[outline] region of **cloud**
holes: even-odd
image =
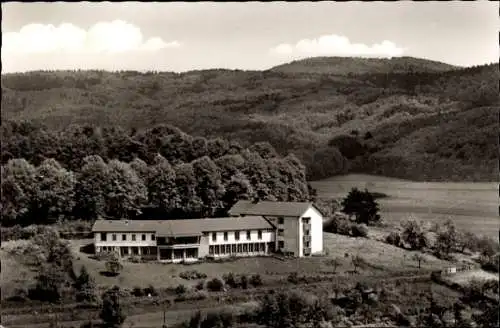
[[[121,20],[117,20],[109,22],[100,22],[92,26],[87,30],[81,28],[72,24],[64,23],[58,26],[39,24],[27,24],[17,32],[9,32],[3,33],[2,55],[7,54],[102,54],[113,54],[138,51],[147,52],[152,52],[168,48],[177,48],[182,45],[177,41],[167,42],[157,36],[145,40],[139,27]]]
[[[314,39],[303,39],[299,41],[294,45],[284,43],[270,49],[271,53],[278,56],[291,55],[307,55],[311,56],[322,55],[351,56],[368,57],[395,57],[400,56],[404,53],[405,49],[397,46],[395,43],[385,40],[380,43],[369,45],[358,43],[353,43],[346,37],[333,34],[331,35],[324,35]]]

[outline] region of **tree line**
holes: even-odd
[[[208,139],[187,135],[175,127],[163,125],[138,133],[127,133],[121,128],[72,127],[59,132],[51,131],[25,123],[12,123],[2,128],[4,144],[2,151],[1,183],[2,225],[38,223],[42,224],[65,218],[92,219],[99,217],[121,218],[160,217],[170,216],[179,218],[202,217],[225,215],[227,210],[239,199],[291,201],[304,201],[309,199],[309,187],[306,180],[305,167],[293,154],[282,157],[267,143],[256,143],[246,148],[223,139]]]

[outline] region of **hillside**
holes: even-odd
[[[316,74],[313,67],[306,73],[285,73],[285,65],[269,71],[209,70],[180,73],[77,71],[38,72],[2,75],[2,120],[43,123],[51,130],[57,130],[73,124],[99,126],[120,126],[128,130],[138,131],[163,123],[171,124],[192,135],[209,138],[222,137],[247,146],[254,142],[268,141],[282,154],[293,152],[305,163],[309,179],[318,179],[347,172],[374,173],[417,180],[494,181],[498,179],[497,143],[498,97],[498,64],[451,70],[451,65],[405,57],[391,60],[349,60],[350,64],[332,74]],[[16,156],[16,138],[3,138],[3,155]],[[404,67],[421,67],[417,69],[404,69]],[[332,60],[346,63],[345,59]]]
[[[454,66],[440,62],[410,57],[395,57],[390,59],[368,58],[344,57],[315,57],[298,60],[271,68],[271,71],[287,73],[314,73],[344,75],[355,74],[378,73],[406,73],[410,71],[419,72],[437,72],[448,71],[459,68]]]

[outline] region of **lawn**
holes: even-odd
[[[311,182],[312,186],[316,189],[320,197],[344,198],[353,186],[362,189],[366,188],[371,191],[383,193],[389,196],[378,200],[380,206],[382,218],[389,223],[398,224],[402,221],[412,218],[435,222],[451,219],[460,228],[480,235],[484,234],[497,239],[500,226],[498,188],[498,183],[494,182],[488,183],[446,183],[434,182],[430,183],[416,182],[379,176],[351,174],[350,175],[333,177],[324,180]]]
[[[348,271],[353,269],[350,259],[353,256],[359,255],[371,265],[375,268],[381,267],[385,271],[393,271],[418,270],[418,263],[411,259],[413,252],[396,247],[377,240],[364,238],[355,238],[336,234],[324,233],[324,245],[328,252],[328,256],[333,258],[336,257],[343,258],[343,265],[348,267]],[[421,269],[429,270],[442,268],[447,266],[451,263],[439,259],[429,254],[423,254],[426,260],[421,263]],[[348,254],[348,259],[344,256]]]

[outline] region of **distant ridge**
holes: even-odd
[[[286,73],[318,73],[340,75],[376,73],[407,73],[411,71],[416,72],[442,72],[461,68],[460,67],[436,61],[411,57],[375,58],[347,57],[311,57],[276,66],[270,69],[270,71]]]

